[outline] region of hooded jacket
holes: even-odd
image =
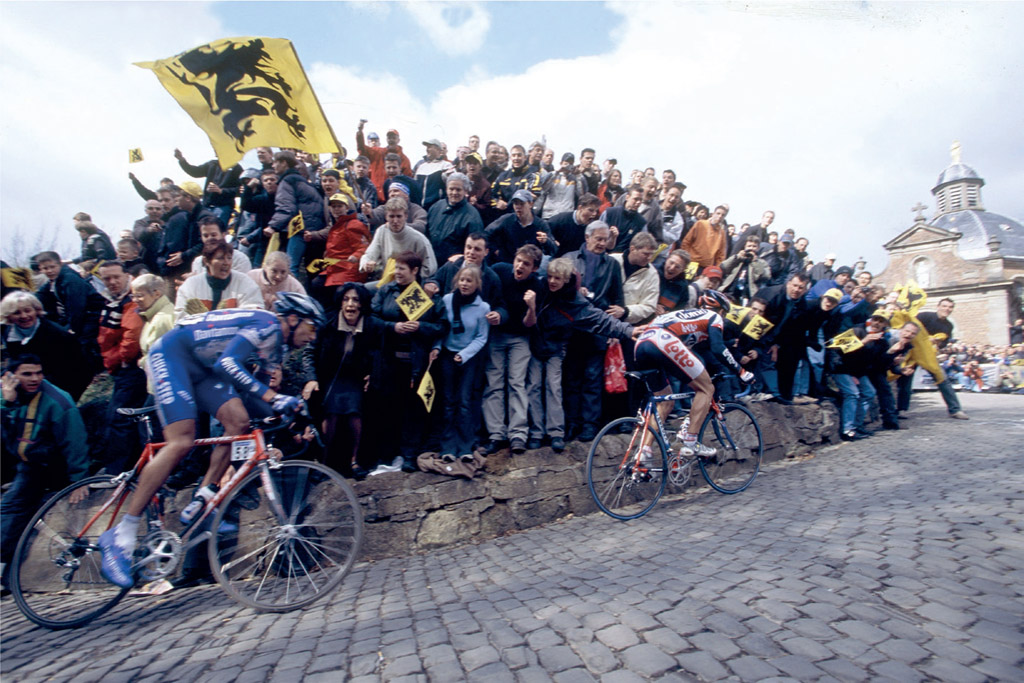
[[[153,344],[162,336],[172,329],[175,322],[174,305],[166,295],[161,295],[148,310],[139,312],[140,318],[144,321],[139,340],[139,344],[142,355],[139,361],[139,366],[144,368],[146,355]]]
[[[540,361],[563,353],[574,330],[624,340],[630,339],[633,329],[632,325],[615,319],[589,303],[578,291],[578,275],[574,272],[568,282],[555,293],[545,287],[539,291],[536,304],[537,322],[530,329],[530,345],[533,356]]]
[[[22,455],[29,466],[42,471],[54,488],[59,489],[64,481],[75,482],[85,476],[89,464],[87,443],[88,439],[81,416],[70,395],[44,379],[37,394],[27,395],[19,391],[14,402],[2,401],[2,413],[4,450],[8,457],[17,457],[19,446],[23,446]],[[33,418],[29,419],[32,403],[38,395]],[[24,435],[28,426],[28,438],[23,442]]]
[[[291,167],[280,177],[275,196],[275,210],[267,226],[282,234],[282,239],[286,238],[289,222],[301,212],[306,231],[317,231],[325,227],[322,197],[317,189],[305,179],[297,169]]]

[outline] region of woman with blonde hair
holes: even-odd
[[[291,258],[284,252],[277,251],[266,254],[261,267],[250,270],[247,274],[260,288],[266,309],[273,310],[273,306],[277,293],[282,291],[305,293],[305,290],[299,281],[290,273],[291,267]]]
[[[6,295],[0,302],[0,344],[5,369],[7,361],[21,355],[30,354],[37,356],[42,361],[45,378],[51,383],[67,392],[76,402],[94,377],[89,364],[85,362],[80,345],[75,337],[61,326],[45,318],[43,306],[36,296],[26,291],[15,291]]]

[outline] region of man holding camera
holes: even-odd
[[[759,238],[755,235],[749,235],[741,249],[722,263],[721,267],[725,277],[721,291],[728,295],[736,301],[741,302],[746,305],[759,289],[767,283],[771,277],[771,270],[766,261],[758,256],[758,250],[760,245]]]

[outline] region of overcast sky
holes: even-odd
[[[130,169],[153,188],[163,175],[185,180],[171,153],[178,146],[194,164],[213,157],[208,140],[149,73],[131,62],[165,58],[218,38],[257,35],[292,39],[341,144],[353,150],[356,122],[368,118],[367,130],[398,129],[411,159],[422,154],[421,140],[438,136],[453,149],[473,134],[509,145],[545,138],[558,154],[594,146],[599,160],[615,156],[626,173],[636,167],[673,168],[688,187],[684,198],[731,206],[730,223],[756,222],[766,208],[776,210],[776,226],[810,238],[813,257],[835,250],[844,264],[864,255],[875,273],[887,264],[882,244],[910,226],[917,201],[935,209],[929,190],[950,160],[950,143],[960,140],[964,159],[986,179],[983,196],[987,210],[1024,219],[1024,102],[1022,96],[1024,3],[489,3],[448,5],[444,3],[4,3],[0,5],[0,59],[4,97],[0,103],[0,249],[8,255],[17,234],[30,243],[58,228],[65,257],[78,254],[70,216],[84,210],[112,236],[142,216],[142,202],[126,178]],[[128,149],[139,147],[145,162],[128,165]]]

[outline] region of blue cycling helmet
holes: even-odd
[[[276,313],[283,316],[294,315],[310,322],[318,329],[324,327],[327,322],[326,316],[320,304],[307,294],[295,292],[278,292],[274,307]]]

